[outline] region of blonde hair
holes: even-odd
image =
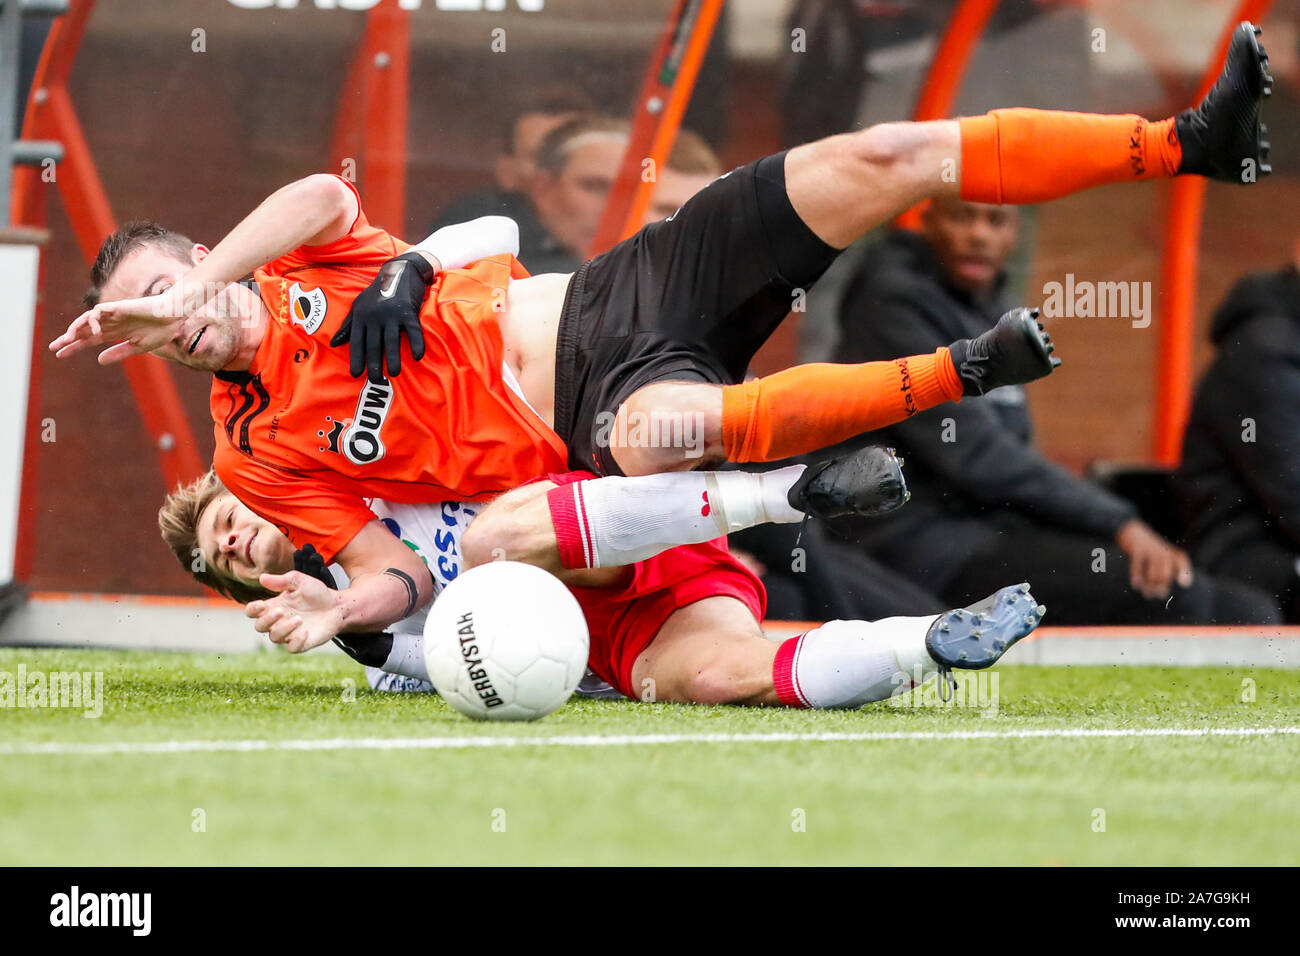
[[[623,119],[595,114],[581,114],[563,122],[544,137],[539,145],[535,161],[538,168],[557,176],[563,171],[569,156],[575,149],[597,140],[628,140],[632,131],[631,123]],[[717,155],[704,138],[690,129],[681,128],[665,165],[670,169],[684,174],[717,177],[722,173],[722,165]]]
[[[214,471],[209,469],[206,473],[189,484],[181,485],[166,498],[158,514],[158,524],[162,538],[185,570],[201,583],[241,604],[270,597],[272,593],[259,586],[250,585],[220,572],[209,564],[199,545],[198,536],[198,525],[203,512],[219,497],[228,491]]]
[[[669,169],[688,175],[703,175],[717,178],[723,171],[720,159],[704,138],[690,129],[682,128],[679,132],[672,151],[666,164]]]

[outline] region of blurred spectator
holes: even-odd
[[[521,237],[520,261],[533,273],[575,271],[585,259],[598,229],[608,195],[617,177],[630,133],[630,126],[625,120],[597,115],[585,115],[570,120],[553,129],[539,145],[536,158],[537,171],[531,182],[530,196],[541,228],[536,234]]]
[[[505,215],[518,221],[522,233],[535,232],[539,228],[528,196],[536,170],[536,153],[545,136],[566,121],[584,114],[590,107],[590,100],[568,86],[544,88],[523,98],[509,115],[500,133],[501,150],[494,164],[494,186],[461,198],[440,211],[432,229],[486,215]]]
[[[960,606],[1006,584],[1029,580],[1056,624],[1175,623],[1271,623],[1278,619],[1277,605],[1261,592],[1192,571],[1188,557],[1140,520],[1133,505],[1045,460],[1033,447],[1024,390],[1016,386],[928,411],[870,437],[876,442],[894,445],[904,457],[912,501],[892,516],[852,523],[861,543],[876,557],[939,594],[949,605]],[[1012,304],[1005,300],[1003,267],[1017,240],[1018,216],[1016,209],[944,200],[926,209],[922,235],[895,231],[868,253],[842,304],[838,361],[858,362],[927,353],[958,338],[976,336],[991,327]]]
[[[659,171],[658,182],[647,210],[646,223],[655,222],[672,216],[686,201],[722,174],[723,170],[718,156],[700,135],[688,129],[681,129],[665,167]]]
[[[597,233],[609,194],[619,172],[630,134],[630,126],[625,120],[586,114],[563,123],[546,135],[536,153],[536,168],[529,194],[539,227],[533,231],[521,230],[520,261],[533,273],[575,271],[586,258]],[[722,172],[717,157],[701,137],[689,130],[682,129],[666,165],[658,172],[658,182],[647,215],[647,223],[671,215],[683,202]]]
[[[1210,336],[1218,351],[1196,392],[1184,440],[1183,461],[1174,478],[1175,495],[1187,529],[1186,539],[1197,562],[1217,575],[1257,586],[1277,597],[1288,623],[1300,623],[1300,315],[1300,249],[1296,263],[1278,272],[1247,277],[1237,284],[1213,317]]]

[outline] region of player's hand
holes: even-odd
[[[1175,583],[1182,588],[1190,587],[1193,580],[1192,565],[1187,554],[1167,541],[1142,521],[1133,518],[1122,526],[1116,536],[1116,544],[1130,559],[1130,585],[1148,598],[1168,598]]]
[[[159,295],[100,303],[74,320],[63,334],[50,343],[49,347],[62,359],[111,339],[130,346],[130,351],[114,346],[100,355],[100,364],[108,364],[139,352],[150,351],[164,345],[174,337],[186,317],[178,308],[177,298],[169,290]]]
[[[113,364],[131,356],[154,351],[172,341],[188,319],[196,315],[219,317],[230,301],[227,294],[220,294],[209,300],[204,300],[203,289],[181,282],[155,295],[100,303],[75,319],[64,333],[48,345],[61,359],[109,341],[117,342],[99,354],[100,365]]]
[[[357,296],[343,324],[330,341],[330,345],[336,347],[350,342],[350,373],[355,378],[366,372],[370,381],[377,384],[384,380],[384,362],[386,357],[388,377],[396,377],[401,371],[401,345],[404,335],[409,342],[413,359],[417,361],[423,358],[425,347],[420,321],[420,311],[436,272],[420,252],[411,251],[386,262],[373,282]]]
[[[338,592],[327,587],[323,582],[300,571],[292,571],[285,574],[264,574],[259,578],[262,586],[278,593],[271,599],[252,602],[246,606],[245,614],[254,620],[254,627],[258,632],[267,634],[273,643],[285,644],[291,653],[301,653],[328,642],[341,632],[341,624],[338,613]]]

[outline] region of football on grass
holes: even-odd
[[[424,648],[429,677],[440,695],[460,713],[479,720],[535,720],[553,712],[566,702],[585,672],[590,641],[584,616],[576,599],[558,579],[540,568],[516,562],[496,561],[461,573],[437,598],[426,619]]]

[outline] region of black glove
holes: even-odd
[[[333,639],[333,643],[355,661],[365,666],[382,668],[390,656],[393,642],[393,635],[387,632],[373,633],[352,633],[340,634]]]
[[[320,581],[331,589],[338,590],[338,586],[323,557],[309,542],[302,548],[294,552],[293,559],[293,570],[306,574]]]
[[[367,666],[382,667],[390,655],[394,636],[387,632],[374,633],[351,633],[338,635],[332,641],[354,660]],[[294,569],[317,579],[332,589],[337,590],[337,584],[320,553],[309,543],[294,553]]]
[[[408,338],[413,358],[418,361],[423,357],[425,350],[419,312],[436,274],[422,254],[412,251],[387,261],[381,268],[375,280],[356,297],[344,322],[330,342],[332,348],[350,342],[350,373],[355,378],[367,371],[370,382],[378,384],[384,380],[384,358],[386,354],[389,377],[397,377],[401,368],[400,350],[403,334]]]

